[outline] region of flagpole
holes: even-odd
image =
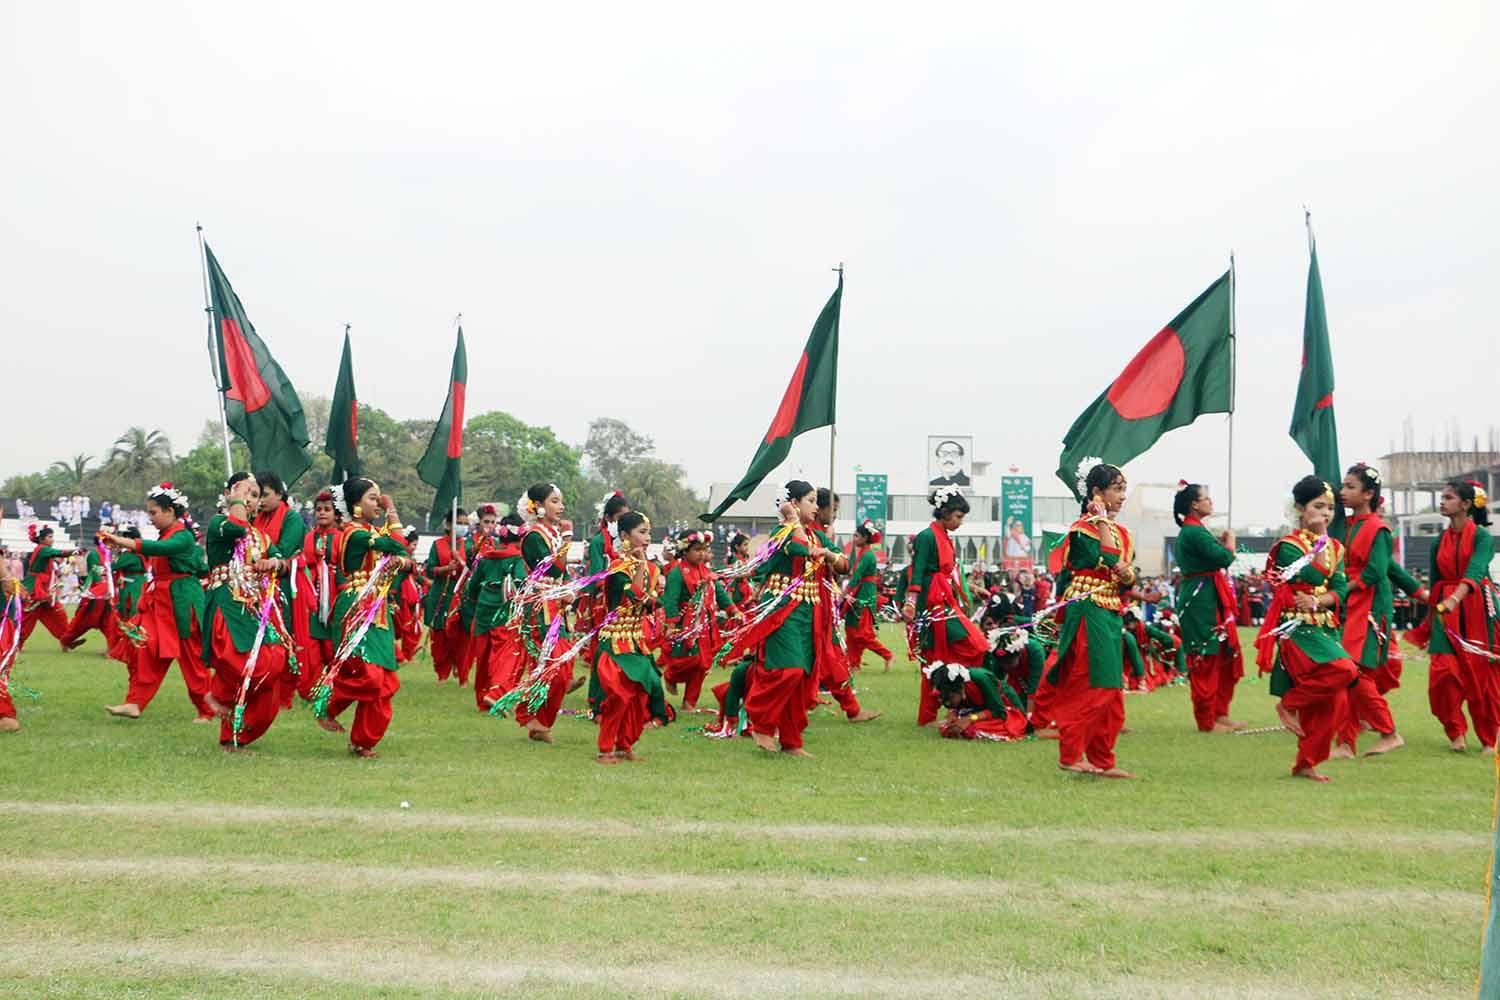
[[[1237,371],[1236,360],[1236,277],[1234,254],[1231,250],[1230,261],[1229,298],[1229,338],[1231,382],[1230,389],[1230,406],[1228,420],[1228,434],[1227,505],[1228,530],[1233,533],[1234,465],[1233,457],[1234,437],[1234,417]]]
[[[206,248],[201,224],[195,224],[199,244],[206,317],[207,322],[208,344],[221,422],[221,428],[226,467],[226,478],[233,475],[233,468],[229,433],[224,400],[224,389],[220,382],[221,365],[218,355],[206,262]]]
[[[450,518],[450,559],[457,551],[457,518],[458,514],[457,485],[456,485],[451,499]],[[461,329],[462,312],[455,316],[454,324],[455,330]],[[450,393],[453,391],[450,382]]]
[[[836,423],[831,423],[830,429],[829,474],[829,484],[830,498],[836,494],[835,477],[836,431]],[[842,261],[834,270],[839,274],[840,287],[842,287],[844,274],[844,265]],[[842,311],[842,302],[840,302],[840,318]],[[838,374],[835,372],[835,380]]]

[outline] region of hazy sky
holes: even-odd
[[[1142,344],[1237,257],[1239,350],[1235,520],[1274,519],[1304,463],[1286,433],[1298,366],[1307,257],[1301,206],[1313,209],[1332,331],[1343,458],[1375,459],[1413,414],[1421,446],[1455,420],[1469,441],[1493,422],[1499,360],[1493,320],[1500,211],[1500,21],[1494,4],[1039,5],[598,5],[79,4],[0,2],[0,173],[6,204],[0,238],[0,326],[10,363],[0,479],[82,451],[99,456],[128,423],[162,428],[183,451],[216,408],[208,373],[194,222],[200,221],[258,329],[303,395],[331,393],[344,322],[353,323],[359,395],[400,418],[436,417],[450,360],[453,315],[462,310],[470,357],[469,414],[502,408],[580,443],[591,416],[617,416],[650,435],[699,487],[741,475],[843,260],[847,264],[838,432],[841,487],[852,487],[852,466],[891,473],[896,491],[921,484],[928,433],[973,433],[978,457],[1035,473],[1048,494],[1063,432]],[[1133,480],[1203,479],[1224,498],[1224,417],[1205,417],[1132,465]],[[791,461],[826,479],[826,434],[814,434]],[[563,337],[590,350],[574,368],[552,350]]]

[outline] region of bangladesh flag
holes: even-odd
[[[428,528],[434,529],[440,526],[444,515],[455,501],[461,500],[461,470],[467,373],[466,352],[462,330],[460,326],[453,360],[447,399],[424,455],[417,464],[418,477],[437,491],[428,518]]]
[[[701,520],[712,523],[734,503],[748,498],[765,478],[786,459],[793,439],[801,433],[835,423],[839,323],[843,281],[841,273],[838,285],[817,319],[775,415],[744,476],[714,510],[700,515]]]
[[[327,436],[323,451],[333,459],[332,481],[339,484],[349,477],[361,475],[357,444],[358,400],[352,373],[352,351],[348,325],[346,325],[343,349],[339,371],[331,405]]]
[[[1049,573],[1055,575],[1063,571],[1063,544],[1067,536],[1066,532],[1056,532],[1044,529],[1041,550],[1041,558]]]
[[[1078,466],[1085,458],[1095,457],[1120,467],[1147,450],[1166,432],[1187,425],[1202,414],[1233,411],[1233,351],[1231,335],[1232,271],[1221,276],[1160,331],[1136,355],[1107,389],[1077,418],[1066,435],[1057,475],[1076,495]]]
[[[1310,262],[1307,285],[1301,368],[1289,434],[1313,465],[1313,472],[1332,485],[1336,493],[1342,480],[1333,397],[1334,377],[1324,298],[1315,246],[1310,237]],[[1336,504],[1334,523],[1329,530],[1335,537],[1342,538],[1343,508]]]
[[[223,394],[226,421],[230,429],[246,442],[251,454],[252,471],[273,471],[290,487],[312,464],[306,449],[310,442],[303,410],[295,390],[256,332],[210,248],[205,244],[217,353],[218,390]]]

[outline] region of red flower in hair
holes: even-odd
[[[171,482],[165,481],[160,484],[160,487],[167,489],[174,489],[174,486]]]
[[[1187,488],[1190,484],[1184,479],[1179,479],[1178,484],[1179,489]]]
[[[1484,490],[1484,485],[1480,482],[1476,480],[1471,479],[1466,481],[1467,484],[1479,489]]]

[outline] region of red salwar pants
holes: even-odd
[[[1442,725],[1450,741],[1465,736],[1468,730],[1463,711],[1466,703],[1475,734],[1484,747],[1494,747],[1500,727],[1500,664],[1491,664],[1482,658],[1463,653],[1433,653],[1430,660],[1429,681],[1429,702],[1432,713]]]
[[[449,644],[449,633],[442,624],[429,626],[429,651],[432,658],[434,671],[440,682],[445,681],[454,673],[454,653]]]
[[[696,709],[708,671],[698,653],[694,652],[680,657],[669,657],[661,664],[663,681],[669,684],[682,685],[683,705]]]
[[[1344,708],[1337,720],[1335,738],[1338,743],[1357,750],[1357,740],[1364,723],[1384,737],[1395,732],[1395,725],[1387,701],[1378,688],[1376,671],[1360,668],[1355,684],[1347,689]]]
[[[1072,767],[1085,757],[1094,766],[1104,770],[1113,768],[1116,762],[1114,747],[1125,718],[1122,688],[1094,687],[1090,684],[1086,626],[1080,625],[1065,660],[1057,666],[1063,682],[1055,687],[1055,711],[1059,732],[1059,764]]]
[[[1294,685],[1282,698],[1283,708],[1296,715],[1304,734],[1298,740],[1298,750],[1292,773],[1315,767],[1328,758],[1336,724],[1347,700],[1347,691],[1359,670],[1353,661],[1346,657],[1327,663],[1313,663],[1292,641],[1284,640],[1279,643],[1278,654]]]
[[[248,654],[236,650],[222,618],[214,617],[211,653],[214,667],[211,688],[214,698],[230,712],[230,717],[221,719],[219,741],[221,745],[249,746],[268,730],[280,710],[282,690],[288,689],[286,674],[288,659],[286,647],[264,644],[260,648],[248,688],[244,693],[244,710],[238,735],[234,732],[233,717],[243,689]]]
[[[460,688],[468,684],[472,665],[470,654],[471,637],[468,630],[461,624],[461,615],[455,614],[449,620],[444,629],[447,650],[452,664],[452,672],[456,675]]]
[[[861,707],[853,688],[851,673],[847,658],[836,648],[823,659],[824,666],[807,707],[811,710],[816,704],[817,688],[821,687],[826,689],[848,718],[853,719],[861,713]]]
[[[892,660],[893,654],[878,638],[871,611],[866,608],[861,610],[857,626],[846,628],[845,636],[847,663],[848,671],[860,670],[863,656],[867,650],[875,652],[881,659],[887,662]]]
[[[924,666],[938,659],[972,668],[982,666],[987,650],[967,636],[958,641],[949,641],[946,658],[939,655],[936,643],[922,652],[918,659],[919,663]],[[941,698],[924,673],[921,675],[917,724],[920,728],[936,720],[941,706]],[[934,627],[946,627],[946,621]]]
[[[352,704],[356,706],[353,721],[349,731],[351,747],[358,750],[372,750],[383,737],[392,719],[392,698],[401,686],[397,672],[352,656],[339,669],[332,680],[332,693],[327,712],[329,719],[336,718]]]
[[[561,707],[563,699],[573,678],[575,660],[570,659],[560,667],[553,669],[548,682],[548,696],[543,705],[534,713],[525,701],[518,705],[515,718],[518,724],[525,727],[534,719],[549,730],[555,723]],[[565,640],[559,640],[554,649],[553,657],[560,657],[567,654],[571,647]]]
[[[523,643],[516,629],[500,626],[470,638],[469,649],[473,659],[475,700],[478,710],[486,711],[494,702],[520,684],[524,661]]]
[[[189,638],[171,637],[176,641],[165,648],[149,636],[145,644],[135,649],[127,664],[128,682],[125,703],[135,705],[143,712],[156,695],[172,662],[176,660],[185,682],[188,695],[200,718],[212,718],[213,714],[206,701],[210,683],[208,671],[202,662],[202,645],[196,626]]]
[[[1242,657],[1236,650],[1222,647],[1217,653],[1210,655],[1190,654],[1187,659],[1191,698],[1195,722],[1199,731],[1210,732],[1218,718],[1227,717],[1237,683],[1243,675]]]
[[[70,626],[66,613],[61,605],[52,603],[39,603],[23,610],[20,644],[22,649],[39,621],[62,644]],[[63,644],[65,651],[67,646]]]
[[[744,703],[752,731],[776,738],[783,749],[797,749],[803,746],[802,736],[807,724],[807,708],[816,695],[816,673],[797,668],[768,669],[758,662],[751,668],[749,684]]]
[[[613,658],[605,654],[598,657],[594,666],[605,697],[597,717],[598,726],[597,747],[600,754],[630,752],[644,730],[649,715],[647,694],[640,684],[625,675]]]
[[[111,634],[115,612],[108,598],[100,597],[84,597],[75,612],[66,632],[60,640],[63,645],[70,647],[82,642],[83,638],[90,630],[99,629],[108,639]]]
[[[945,722],[940,729],[940,734],[945,738],[957,738],[1003,742],[1023,739],[1026,733],[1027,723],[1026,715],[1011,707],[1003,717],[971,722],[968,727],[960,730],[957,726]]]

